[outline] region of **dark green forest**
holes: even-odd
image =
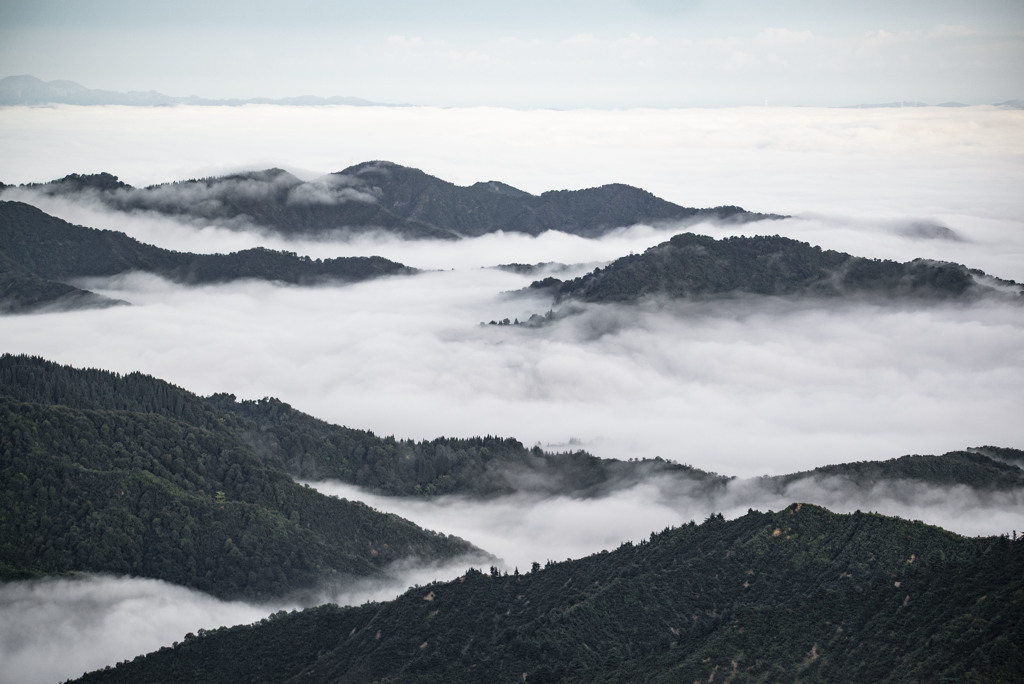
[[[635,302],[646,297],[697,298],[741,294],[834,298],[844,296],[881,300],[910,299],[927,300],[964,299],[1002,291],[985,283],[986,274],[957,264],[918,259],[907,263],[858,257],[778,236],[731,237],[720,239],[683,232],[641,254],[626,256],[583,276],[567,281],[550,277],[530,284],[532,289],[551,292],[556,302],[569,301],[620,303]],[[1019,299],[1023,289],[1011,281],[991,279],[1001,285],[1015,288]]]
[[[694,494],[719,492],[730,479],[664,460],[622,461],[598,458],[584,452],[551,453],[502,437],[446,438],[415,442],[325,423],[274,399],[240,402],[227,393],[204,398],[142,373],[118,374],[96,369],[75,369],[35,357],[0,355],[0,474],[4,484],[0,509],[0,577],[6,580],[79,571],[120,573],[160,578],[223,596],[271,596],[302,588],[333,577],[370,574],[398,558],[442,559],[473,551],[464,541],[428,532],[394,516],[378,514],[364,505],[323,496],[291,479],[336,479],[386,494],[422,496],[449,494],[486,497],[525,491],[543,495],[599,496],[655,476],[677,478]],[[826,475],[845,477],[851,485],[870,486],[884,480],[912,480],[936,485],[961,484],[987,491],[1020,488],[1022,451],[987,447],[981,450],[833,466],[761,481],[780,490],[796,479]]]
[[[640,223],[688,222],[711,220],[735,223],[784,217],[750,212],[734,206],[699,209],[679,206],[638,188],[617,183],[583,190],[550,191],[537,196],[497,181],[479,182],[465,188],[434,177],[420,170],[384,161],[361,163],[312,182],[304,182],[281,168],[135,188],[106,173],[90,175],[73,174],[53,182],[23,186],[44,193],[56,195],[84,194],[122,212],[143,210],[218,222],[230,228],[238,218],[281,234],[324,234],[339,230],[353,232],[383,230],[406,238],[425,239],[455,239],[503,231],[537,235],[549,229],[589,237],[598,237],[611,230]]]
[[[120,375],[96,370],[78,371],[34,358],[0,356],[0,579],[8,580],[81,571],[152,577],[203,590],[220,597],[269,598],[316,586],[322,582],[379,573],[390,562],[401,559],[429,561],[448,559],[479,551],[462,540],[423,530],[398,516],[378,513],[363,504],[327,497],[296,483],[277,460],[262,460],[229,422],[199,397],[141,374]]]
[[[620,460],[596,457],[584,451],[554,452],[524,445],[514,438],[487,436],[460,438],[441,437],[417,442],[327,423],[297,410],[279,399],[241,400],[225,392],[204,398],[140,372],[123,375],[95,369],[75,369],[35,357],[0,355],[0,394],[20,401],[88,409],[154,414],[211,430],[226,430],[265,464],[303,480],[337,479],[382,494],[401,496],[433,496],[455,494],[483,498],[522,492],[594,498],[659,475],[685,482],[692,493],[713,494],[733,479],[660,458]],[[1009,489],[1024,485],[1021,471],[1013,463],[1024,462],[1024,451],[986,447],[975,450],[828,466],[801,473],[761,478],[762,483],[779,488],[804,477],[843,476],[853,485],[870,486],[882,480],[911,480],[934,485],[962,484],[982,489]]]
[[[510,574],[472,569],[454,581],[413,588],[394,601],[344,609],[333,605],[273,616],[254,625],[203,631],[175,645],[78,679],[82,683],[155,681],[246,682],[715,682],[833,681],[838,682],[1017,682],[1024,677],[1024,544],[1002,537],[967,539],[928,525],[872,514],[837,515],[816,506],[795,504],[780,512],[751,513],[731,522],[713,514],[701,524],[668,529],[639,544],[625,543],[616,550]]]
[[[237,401],[234,395],[222,394],[210,396],[209,403],[245,424],[244,437],[265,458],[279,458],[295,477],[308,480],[337,479],[383,494],[425,496],[453,494],[489,497],[524,491],[548,495],[597,496],[656,475],[666,474],[691,479],[712,488],[722,485],[726,478],[658,458],[632,461],[599,458],[585,452],[548,452],[538,447],[528,448],[516,439],[493,436],[462,438],[439,438],[418,442],[378,436],[370,432],[328,424],[296,410],[284,402],[270,398],[254,401]]]
[[[167,250],[142,243],[120,232],[76,226],[21,202],[0,202],[0,312],[18,313],[32,310],[43,305],[62,305],[69,308],[117,303],[76,288],[65,282],[79,278],[112,276],[133,271],[148,272],[186,285],[220,283],[243,279],[256,279],[304,285],[332,282],[354,282],[382,276],[413,274],[415,270],[380,257],[343,257],[323,260],[300,256],[294,253],[255,248],[229,254],[193,254]]]

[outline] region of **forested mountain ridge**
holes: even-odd
[[[884,480],[914,481],[939,486],[965,485],[981,491],[1004,491],[1024,488],[1024,451],[1013,449],[986,446],[960,451],[949,452],[938,456],[928,455],[909,455],[881,461],[863,461],[818,467],[812,470],[778,476],[761,478],[762,483],[781,488],[803,479],[827,477],[841,478],[854,487],[869,488]]]
[[[337,479],[388,495],[429,495],[458,494],[485,497],[524,491],[546,494],[596,495],[650,476],[671,473],[713,486],[729,479],[660,459],[628,462],[598,458],[584,452],[552,453],[536,448],[529,449],[516,439],[499,437],[443,438],[420,442],[377,436],[372,432],[326,423],[273,398],[238,401],[234,395],[223,393],[204,398],[143,373],[118,374],[103,370],[71,368],[33,356],[0,355],[0,395],[23,402],[61,405],[79,409],[151,413],[209,430],[228,430],[262,460],[303,480]]]
[[[69,368],[37,357],[5,355],[0,356],[0,395],[23,402],[62,405],[78,409],[151,413],[209,430],[227,430],[261,460],[299,479],[312,481],[334,479],[390,496],[423,496],[458,495],[483,498],[519,493],[597,497],[647,481],[658,480],[684,486],[689,493],[713,497],[734,479],[663,459],[622,460],[596,457],[584,451],[552,452],[525,446],[516,439],[493,436],[435,439],[416,442],[328,423],[297,410],[279,399],[240,400],[225,392],[204,398],[140,372],[121,375],[102,370]],[[882,481],[913,481],[936,486],[965,485],[983,492],[1024,488],[1024,450],[982,446],[970,451],[957,451],[939,455],[909,455],[898,458],[826,466],[805,472],[754,479],[759,483],[782,493],[791,483],[808,478],[843,477],[851,486],[870,487]]]
[[[668,529],[639,544],[625,543],[616,550],[508,575],[471,570],[454,581],[413,588],[393,601],[350,608],[331,605],[275,616],[254,625],[216,629],[76,681],[92,683],[149,681],[256,682],[504,682],[853,681],[892,682],[953,681],[1019,681],[1024,675],[1024,543],[1005,538],[963,538],[931,526],[872,514],[835,514],[811,505],[795,504],[780,512],[751,513],[729,522],[714,514],[701,524]]]
[[[752,213],[733,205],[700,210],[676,205],[639,188],[618,184],[572,191],[549,191],[536,196],[498,181],[481,182],[461,187],[415,169],[384,161],[364,162],[307,183],[280,168],[134,188],[109,174],[73,175],[46,183],[20,186],[40,193],[97,200],[118,211],[151,211],[173,216],[201,219],[231,228],[243,222],[286,235],[321,235],[339,231],[353,232],[384,231],[408,238],[451,240],[502,231],[535,235],[551,230],[595,238],[615,229],[641,223],[677,223],[703,220],[743,222],[783,217],[777,215]]]
[[[551,453],[538,447],[528,448],[516,439],[493,436],[462,438],[439,438],[417,442],[377,436],[370,432],[330,424],[295,410],[286,403],[271,398],[237,401],[233,395],[219,394],[209,398],[212,404],[244,424],[244,436],[258,453],[281,460],[295,477],[307,480],[337,479],[386,495],[433,496],[455,494],[484,498],[521,492],[548,495],[597,496],[661,475],[680,477],[712,490],[730,479],[659,458],[629,461],[599,458],[583,451]]]
[[[387,275],[412,274],[415,270],[381,257],[343,257],[324,260],[298,256],[294,253],[255,248],[229,254],[196,254],[172,251],[142,243],[120,232],[78,226],[49,215],[30,205],[19,202],[0,201],[0,312],[22,312],[59,302],[77,292],[78,299],[67,304],[90,305],[101,301],[99,296],[73,287],[66,282],[81,278],[110,276],[136,271],[152,273],[183,284],[221,283],[241,279],[260,279],[296,284],[313,284],[333,281],[352,282]]]
[[[693,298],[743,294],[831,298],[845,296],[878,299],[953,299],[1000,292],[1018,298],[1024,291],[1020,284],[996,278],[958,264],[920,259],[905,263],[858,257],[780,236],[729,237],[721,239],[689,233],[682,233],[644,252],[620,258],[605,267],[569,281],[552,278],[534,282],[530,288],[550,291],[557,302],[571,300],[587,302],[635,302],[646,297]]]
[[[329,497],[297,484],[278,463],[260,459],[228,423],[198,397],[140,374],[120,376],[102,371],[77,371],[27,357],[0,356],[0,510],[0,579],[6,580],[79,571],[113,573],[162,579],[225,597],[271,598],[313,588],[334,580],[379,574],[394,560],[439,561],[480,552],[463,540],[427,531],[397,516],[379,513],[362,504]]]

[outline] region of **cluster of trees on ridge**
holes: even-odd
[[[689,233],[682,233],[639,254],[629,255],[575,279],[566,281],[551,277],[532,283],[531,289],[551,292],[556,302],[571,301],[614,303],[636,302],[646,297],[693,298],[741,294],[772,296],[836,297],[849,296],[888,300],[907,298],[940,300],[1014,292],[1019,302],[1024,289],[1017,283],[988,276],[984,273],[958,264],[921,259],[905,263],[859,257],[779,236],[730,237],[721,239]]]
[[[884,682],[961,681],[1012,682],[1024,678],[1024,546],[1005,537],[967,539],[924,524],[871,514],[838,515],[812,505],[795,504],[780,512],[751,513],[729,522],[714,514],[703,523],[668,529],[639,544],[626,543],[616,550],[510,575],[472,569],[456,580],[413,588],[393,601],[346,608],[331,605],[273,616],[257,624],[188,634],[183,642],[75,680],[87,684],[145,681],[264,682],[331,681],[370,682],[496,682],[861,681]]]

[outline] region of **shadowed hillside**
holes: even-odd
[[[1019,681],[1024,675],[1024,544],[1003,538],[966,539],[934,527],[871,514],[836,515],[816,506],[796,504],[778,513],[751,513],[729,523],[714,514],[700,526],[691,524],[652,535],[649,541],[577,560],[535,566],[527,574],[470,571],[455,581],[416,587],[391,602],[344,609],[332,605],[275,616],[261,623],[188,635],[183,643],[81,678],[81,682],[188,681],[501,682],[866,681],[877,682],[970,681]]]
[[[381,257],[344,257],[324,260],[298,256],[294,253],[255,248],[229,254],[195,254],[171,251],[142,243],[120,232],[76,226],[20,202],[0,202],[0,312],[20,313],[47,306],[72,308],[116,302],[76,288],[67,282],[82,278],[111,276],[131,272],[147,272],[184,284],[222,283],[240,279],[258,279],[305,285],[329,282],[353,282],[381,276],[412,274],[414,270]]]
[[[460,539],[430,532],[394,515],[378,513],[363,504],[329,497],[295,483],[278,461],[260,459],[229,422],[202,399],[149,376],[72,369],[31,357],[0,356],[0,476],[5,484],[0,495],[0,579],[8,580],[83,571],[157,578],[225,597],[269,598],[316,587],[325,581],[380,574],[392,560],[450,560],[478,550]]]
[[[742,294],[826,298],[848,296],[875,299],[947,299],[999,293],[1018,299],[1023,289],[1016,283],[998,279],[957,264],[919,259],[906,263],[858,257],[778,236],[731,237],[720,239],[684,232],[640,254],[620,258],[605,267],[569,281],[552,278],[534,282],[530,288],[551,291],[556,301],[611,302],[635,302],[646,297],[695,298]]]
[[[618,184],[573,191],[549,191],[536,196],[497,181],[479,182],[464,188],[417,170],[381,160],[359,164],[306,183],[281,168],[135,188],[109,174],[73,175],[47,183],[22,186],[38,192],[97,201],[119,211],[152,211],[167,215],[213,222],[230,228],[247,223],[285,235],[322,235],[338,231],[351,232],[382,231],[406,238],[433,239],[455,239],[503,231],[535,235],[550,230],[597,238],[612,230],[640,223],[677,223],[703,220],[743,222],[782,217],[776,215],[752,213],[735,206],[698,209],[679,206],[634,187]]]

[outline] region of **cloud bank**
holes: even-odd
[[[693,521],[700,522],[718,511],[731,520],[750,510],[780,510],[794,503],[816,503],[839,513],[869,511],[921,521],[969,536],[1007,534],[1023,531],[1024,497],[1020,492],[981,493],[966,487],[935,487],[908,481],[885,482],[863,490],[843,478],[814,476],[798,480],[781,489],[758,478],[733,480],[724,487],[707,493],[692,483],[666,477],[656,478],[601,498],[542,497],[515,495],[484,502],[458,497],[441,497],[429,500],[379,496],[335,480],[308,483],[325,494],[363,501],[375,508],[421,521],[428,526],[449,531],[486,548],[503,560],[500,566],[509,571],[528,569],[532,562],[562,561],[616,548],[622,541],[641,541],[655,531]]]

